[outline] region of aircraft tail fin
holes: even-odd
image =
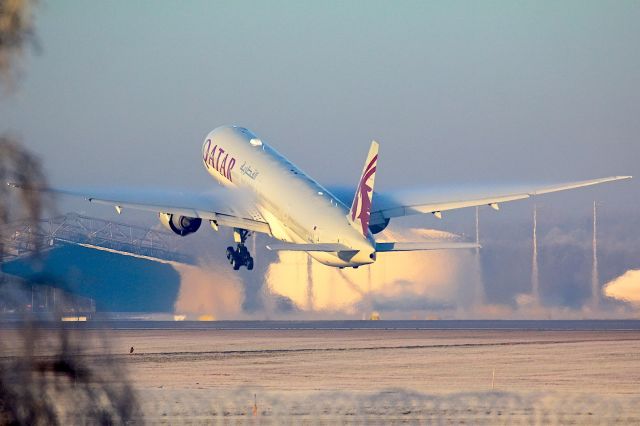
[[[371,209],[376,170],[377,169],[378,151],[379,144],[376,141],[372,141],[371,146],[365,164],[352,204],[348,217],[351,224],[357,229],[361,231],[364,236],[367,236],[369,231],[368,229],[370,218]]]

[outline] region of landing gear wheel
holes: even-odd
[[[241,266],[246,266],[248,270],[252,270],[254,265],[254,260],[251,255],[245,244],[246,240],[252,233],[246,229],[234,228],[234,240],[238,243],[236,249],[230,246],[226,250],[226,255],[234,270],[239,270]]]
[[[237,256],[235,254],[231,261],[234,270],[239,270],[242,265],[241,259]]]

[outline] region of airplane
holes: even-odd
[[[119,215],[124,208],[156,212],[163,226],[182,237],[197,232],[204,220],[216,231],[222,226],[233,228],[235,247],[227,247],[226,256],[235,271],[244,265],[249,271],[254,268],[254,260],[244,242],[254,233],[266,234],[278,241],[267,245],[268,250],[305,252],[324,265],[341,268],[374,264],[379,253],[426,250],[479,248],[477,243],[450,241],[396,242],[377,242],[374,235],[384,230],[394,218],[417,214],[432,214],[440,219],[444,211],[487,205],[498,211],[500,204],[549,193],[631,178],[631,176],[616,176],[547,186],[435,192],[426,190],[404,190],[378,193],[374,191],[379,143],[372,141],[357,188],[350,204],[310,177],[272,147],[247,128],[232,125],[218,127],[207,134],[202,147],[202,163],[207,172],[223,186],[215,191],[206,193],[172,193],[168,191],[86,191],[70,189],[40,188],[41,191],[85,197],[89,202],[113,205]],[[21,185],[9,183],[13,188]]]

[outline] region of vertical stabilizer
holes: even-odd
[[[361,231],[364,236],[368,236],[368,229],[370,218],[373,192],[378,156],[378,149],[379,145],[376,141],[372,141],[370,149],[365,164],[352,204],[348,217],[352,225],[357,229]]]

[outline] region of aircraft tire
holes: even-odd
[[[232,259],[232,261],[233,269],[237,271],[238,270],[239,270],[242,265],[240,261],[241,260],[234,256]]]

